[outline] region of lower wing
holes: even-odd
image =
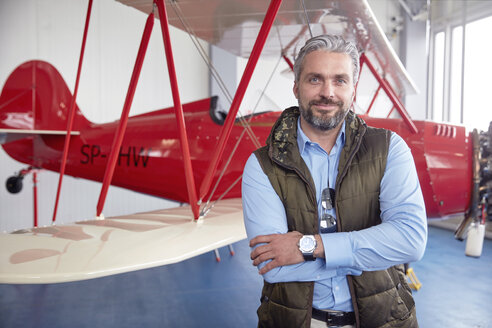
[[[189,206],[123,216],[113,217],[102,220],[83,221],[68,225],[56,225],[0,234],[0,283],[28,284],[68,282],[95,278],[179,262],[246,238],[243,222],[241,199],[229,199],[217,202],[204,219],[193,221]]]

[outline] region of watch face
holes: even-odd
[[[299,247],[302,253],[303,252],[311,252],[315,249],[316,245],[315,240],[313,236],[304,236],[300,239],[299,243]]]

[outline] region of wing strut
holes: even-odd
[[[169,75],[173,98],[175,113],[180,137],[180,141],[183,158],[188,195],[190,205],[195,219],[198,219],[199,215],[199,205],[197,201],[197,196],[189,148],[185,124],[183,111],[180,99],[171,44],[170,39],[169,26],[167,14],[163,0],[154,0],[154,2],[157,6],[161,23],[161,27],[166,56],[167,64]]]
[[[381,85],[380,84],[374,94],[370,104],[369,105],[368,109],[366,110],[365,115],[369,115],[370,111],[371,110],[374,103],[380,91],[381,87]]]
[[[282,57],[285,61],[291,70],[294,71],[294,67],[292,61],[286,56],[284,52],[282,53]]]
[[[152,12],[147,19],[139,50],[137,56],[124,105],[119,124],[116,131],[106,168],[102,187],[97,206],[97,218],[101,215],[109,186],[111,182],[119,152],[123,139],[128,119],[129,113],[138,81],[140,73],[154,23],[154,15]]]
[[[79,60],[78,68],[75,85],[74,92],[71,103],[69,111],[69,117],[67,123],[67,134],[65,140],[62,159],[57,190],[52,220],[52,223],[55,223],[61,188],[63,178],[67,159],[68,155],[68,151],[71,135],[74,117],[76,100],[77,96],[82,65],[84,55],[89,23],[90,21],[91,11],[93,0],[89,0],[87,12],[83,38]],[[35,176],[32,178],[35,179]],[[35,225],[37,225],[37,221]]]
[[[252,51],[238,87],[225,122],[220,135],[218,143],[204,179],[200,189],[200,201],[204,198],[210,189],[211,183],[217,169],[219,159],[220,159],[224,150],[226,142],[230,134],[236,116],[252,75],[255,68],[264,45],[279,9],[282,0],[272,0],[266,14]]]
[[[363,52],[360,57],[360,64],[361,70],[363,63],[367,65],[373,75],[379,83],[380,87],[384,90],[386,94],[393,104],[401,116],[404,122],[405,122],[412,133],[418,133],[418,130],[414,123],[407,112],[393,89],[386,79],[381,77],[366,55]],[[372,106],[373,101],[370,105]],[[371,109],[369,107],[368,111]]]

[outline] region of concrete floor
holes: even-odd
[[[212,252],[177,264],[114,276],[79,282],[47,285],[0,285],[0,328],[16,327],[186,327],[256,327],[256,313],[262,281],[249,259],[249,248],[245,240],[235,244],[236,256],[230,257],[227,248],[220,249],[223,261],[216,263]],[[464,255],[465,244],[454,239],[452,232],[430,226],[427,249],[423,259],[412,266],[423,286],[419,291],[414,293],[420,327],[426,328],[443,327],[492,327],[492,296],[490,288],[492,284],[492,241],[486,239],[481,259],[469,258]]]

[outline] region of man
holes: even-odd
[[[427,239],[425,208],[414,163],[409,148],[399,136],[387,130],[370,128],[351,111],[359,69],[359,56],[355,45],[337,36],[323,35],[308,40],[300,52],[294,66],[295,80],[293,91],[300,106],[286,109],[273,127],[266,146],[255,151],[246,164],[243,177],[243,204],[246,230],[253,250],[250,256],[265,280],[259,310],[259,327],[313,327],[320,326],[375,327],[418,327],[414,303],[401,264],[418,260],[422,257]]]

